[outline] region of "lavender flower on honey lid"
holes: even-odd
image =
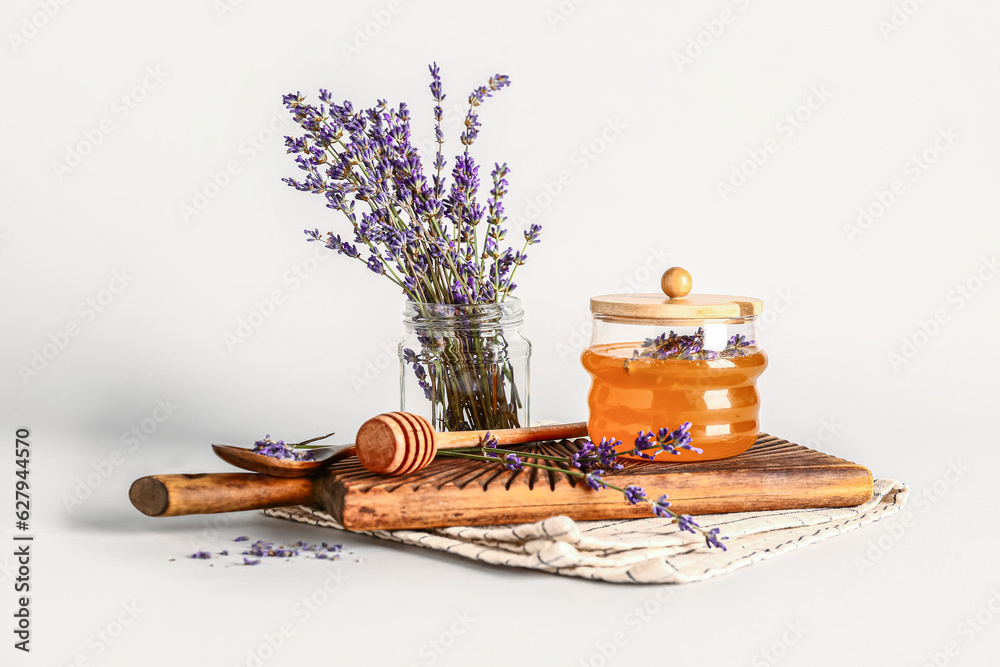
[[[590,303],[591,313],[600,318],[630,320],[634,319],[651,320],[690,321],[712,319],[738,319],[754,317],[762,312],[763,304],[761,299],[739,296],[689,294],[692,286],[691,276],[684,268],[674,267],[667,270],[661,278],[662,294],[614,294],[592,297]]]

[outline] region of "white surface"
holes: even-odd
[[[955,641],[948,665],[992,665],[1000,645],[996,546],[996,312],[998,280],[986,280],[969,300],[956,287],[995,273],[998,232],[999,7],[993,2],[926,3],[888,36],[878,26],[894,14],[894,2],[586,2],[553,27],[545,3],[409,2],[349,61],[341,49],[388,3],[242,3],[220,18],[209,1],[184,3],[69,3],[15,50],[8,34],[0,59],[5,87],[0,253],[2,437],[25,425],[33,432],[34,653],[24,657],[5,638],[3,663],[68,665],[81,653],[95,665],[238,665],[286,621],[296,630],[266,665],[324,658],[335,664],[432,664],[425,643],[447,633],[458,613],[476,619],[433,664],[602,664],[598,647],[620,630],[627,641],[606,664],[652,659],[679,664],[770,664],[759,652],[788,638],[787,623],[808,628],[793,644],[777,648],[785,665],[922,664]],[[295,171],[278,138],[261,144],[283,92],[326,88],[361,105],[382,97],[409,101],[418,133],[431,134],[427,63],[436,58],[454,103],[493,72],[509,73],[514,84],[486,104],[475,154],[484,165],[507,160],[512,170],[508,209],[544,224],[543,240],[519,275],[533,357],[533,419],[581,419],[588,384],[576,356],[587,340],[588,296],[615,291],[653,291],[661,270],[676,263],[692,271],[696,292],[751,294],[765,299],[770,366],[762,379],[764,429],[854,460],[913,486],[910,507],[891,520],[710,582],[674,589],[610,586],[495,568],[351,536],[337,536],[363,561],[266,563],[251,569],[183,559],[210,519],[151,520],[130,509],[124,493],[133,478],[148,473],[218,469],[207,443],[252,441],[265,433],[291,439],[337,430],[348,439],[364,418],[395,406],[396,377],[390,356],[400,325],[401,300],[387,283],[336,256],[314,268],[301,228],[343,229],[321,201],[289,190],[278,179]],[[80,507],[68,512],[60,500],[123,445],[122,434],[155,414],[158,399],[176,407]],[[248,514],[234,517],[210,546],[222,550],[234,536],[330,541],[325,532]],[[186,223],[178,211],[231,160],[240,169],[205,210]],[[133,599],[144,611],[99,657],[87,640]],[[114,130],[62,181],[51,167],[107,118]],[[282,302],[246,342],[230,351],[224,337],[277,289]],[[332,571],[349,579],[305,624],[292,608]],[[26,384],[17,370],[72,322],[80,332]],[[852,243],[844,229],[898,180],[894,203]],[[761,150],[769,159],[725,201],[716,184]],[[19,33],[40,9],[36,1],[14,0],[3,8],[4,33]],[[887,356],[915,337],[925,345],[895,370]],[[9,621],[15,603],[9,575],[0,572],[0,609]],[[673,57],[702,33],[703,53],[680,69]],[[119,100],[145,78],[150,89],[133,110]],[[913,155],[942,149],[933,165],[914,171]],[[579,150],[603,135],[607,149],[590,161]],[[637,626],[633,609],[645,604],[659,613]],[[0,498],[12,498],[12,473],[0,479]],[[983,609],[979,632],[964,623]],[[810,117],[793,128],[787,114]]]

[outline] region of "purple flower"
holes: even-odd
[[[530,225],[529,229],[524,231],[524,236],[528,245],[533,245],[540,242],[539,235],[541,231],[541,226],[534,223]]]
[[[705,535],[707,545],[710,547],[715,547],[725,551],[727,550],[726,546],[722,543],[722,540],[729,540],[728,536],[719,536],[720,529],[717,526],[709,530]]]
[[[314,457],[311,451],[305,450],[297,450],[288,445],[283,440],[273,441],[268,434],[264,439],[257,441],[251,451],[258,454],[282,460],[311,461]]]
[[[744,336],[740,334],[736,334],[728,340],[726,349],[723,353],[723,356],[742,356],[746,354],[745,348],[751,346],[756,342],[753,340],[749,340]]]
[[[189,557],[196,559],[207,559],[211,558],[210,552],[202,551],[197,551]]]
[[[677,522],[680,529],[687,532],[696,533],[696,529],[701,527],[690,515],[684,515],[680,515],[676,517]]]
[[[519,471],[523,469],[523,464],[520,458],[513,453],[509,453],[504,458],[505,463],[504,466],[507,470],[515,471]]]
[[[647,450],[654,448],[660,447],[660,443],[655,434],[651,431],[648,433],[640,430],[634,444],[634,448],[628,453],[649,460],[653,460],[655,454],[648,453]]]
[[[666,494],[659,497],[656,501],[652,502],[652,508],[655,515],[659,517],[666,517],[670,516],[670,512],[668,509],[671,505]]]
[[[606,488],[606,483],[603,481],[602,476],[605,471],[598,469],[585,474],[585,481],[588,486],[596,491]]]
[[[691,422],[685,422],[672,432],[666,428],[662,428],[657,432],[650,431],[648,432],[640,431],[635,441],[634,448],[627,453],[651,460],[659,453],[681,454],[679,449],[685,449],[700,454],[702,450],[692,445],[692,438],[690,434]],[[651,454],[649,450],[655,450]]]
[[[570,465],[575,468],[580,469],[587,467],[595,449],[592,441],[586,440],[578,451],[571,455],[570,460]]]
[[[609,470],[619,470],[623,468],[622,464],[617,461],[618,454],[615,448],[621,445],[621,441],[612,439],[602,438],[601,443],[595,446],[590,440],[584,441],[580,449],[569,457],[569,463],[572,467],[584,470],[596,469]]]
[[[499,458],[498,454],[494,452],[485,450],[494,449],[498,446],[498,441],[488,430],[483,437],[481,446],[482,454],[490,458]]]
[[[243,558],[243,564],[246,565],[251,565],[249,566],[257,565],[260,563],[260,559],[253,559]]]
[[[422,157],[413,145],[409,110],[404,102],[394,108],[379,99],[374,107],[356,110],[348,100],[338,105],[329,90],[320,89],[318,103],[311,103],[299,92],[284,95],[282,101],[302,133],[285,138],[285,147],[297,166],[298,177],[281,179],[293,189],[323,196],[327,207],[345,215],[355,238],[305,229],[307,241],[322,241],[327,248],[365,263],[370,270],[395,282],[410,300],[427,303],[496,303],[514,290],[512,266],[523,265],[526,255],[499,247],[505,236],[506,215],[501,201],[507,191],[507,165],[495,165],[490,193],[485,205],[478,200],[480,167],[468,151],[481,129],[479,107],[489,97],[510,84],[509,76],[498,74],[472,92],[461,140],[463,149],[452,165],[450,186],[445,183],[444,134],[442,130],[444,95],[439,65],[433,63],[427,67],[431,77],[430,89],[434,104],[434,140],[437,145],[429,177],[425,175]],[[539,241],[537,224],[526,233],[526,246]],[[488,228],[484,233],[477,228],[485,219]]]
[[[738,334],[730,338],[725,349],[721,353],[704,349],[704,328],[699,328],[693,335],[678,335],[673,331],[663,333],[654,338],[645,340],[642,346],[642,350],[635,350],[631,360],[626,360],[625,367],[627,372],[629,361],[639,359],[678,359],[691,360],[714,359],[721,357],[743,356],[747,353],[746,348],[754,344],[754,340],[747,341],[746,337]]]
[[[241,542],[249,540],[249,537],[245,536],[240,536],[234,539],[235,542]]]
[[[643,488],[635,485],[629,485],[625,487],[623,491],[625,498],[629,503],[634,505],[646,500],[646,494]]]

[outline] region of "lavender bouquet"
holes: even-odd
[[[479,167],[468,151],[480,132],[479,105],[511,82],[506,75],[496,74],[470,94],[461,139],[464,150],[454,158],[450,184],[446,183],[442,128],[444,95],[437,63],[429,66],[434,107],[436,153],[429,180],[425,175],[421,158],[411,141],[410,114],[405,102],[391,108],[383,99],[372,108],[357,111],[349,100],[338,105],[327,90],[320,89],[318,105],[308,104],[300,92],[283,96],[283,101],[303,134],[284,138],[287,149],[305,175],[300,179],[283,179],[291,188],[324,196],[326,207],[343,213],[353,232],[351,236],[305,229],[306,239],[362,262],[397,285],[408,300],[408,323],[413,325],[419,349],[401,348],[402,371],[409,369],[430,405],[432,422],[439,431],[517,427],[528,403],[517,387],[517,374],[505,352],[511,348],[503,326],[504,311],[496,306],[507,301],[517,286],[513,281],[515,270],[525,263],[527,246],[539,242],[540,225],[524,230],[522,248],[501,247],[507,234],[507,219],[502,201],[507,191],[508,165],[496,163],[491,173],[488,198],[481,204]]]

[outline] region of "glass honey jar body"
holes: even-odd
[[[760,431],[759,416],[760,398],[756,383],[769,361],[759,341],[757,322],[761,301],[736,297],[693,296],[689,298],[666,299],[663,295],[612,295],[592,298],[593,332],[590,346],[583,352],[581,362],[593,380],[588,397],[588,432],[596,443],[602,438],[622,441],[618,451],[633,449],[638,433],[676,428],[684,422],[691,422],[692,445],[702,452],[682,450],[679,454],[658,453],[655,460],[678,462],[723,459],[739,454],[752,447]]]

